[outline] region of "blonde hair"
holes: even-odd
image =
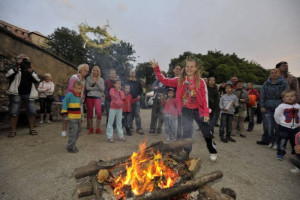
[[[50,73],[46,73],[45,72],[44,77],[48,77],[47,76],[51,78],[52,78],[51,74]]]
[[[270,72],[275,71],[279,73],[280,73],[280,70],[277,68],[273,68],[275,69],[271,69]]]
[[[78,67],[78,73],[79,73],[85,68],[89,69],[89,65],[87,64],[80,64]]]
[[[295,96],[296,96],[296,92],[293,90],[286,90],[281,93],[281,96],[283,99],[285,95],[289,93],[291,93]]]
[[[73,88],[77,86],[79,86],[83,87],[83,83],[81,81],[77,80],[73,83]]]
[[[196,78],[196,88],[197,90],[200,86],[201,73],[199,65],[196,59],[190,58],[186,58],[185,63],[186,64],[188,62],[194,62],[197,68],[197,71],[195,72]],[[182,84],[184,82],[187,75],[184,68],[183,68],[178,78],[178,84]]]
[[[99,72],[98,73],[97,77],[94,78],[98,78],[96,79],[99,80],[101,76],[101,70],[98,66],[94,66],[92,69],[91,76],[94,77],[93,73],[94,68],[95,69]]]

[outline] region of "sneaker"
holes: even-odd
[[[77,153],[79,150],[75,147],[71,148],[73,149],[68,149],[66,150],[70,153]]]
[[[295,167],[289,171],[291,172],[291,173],[295,175],[300,175],[300,169],[296,167]]]
[[[135,131],[139,134],[144,134],[143,130],[141,129],[139,129]]]
[[[283,155],[277,155],[277,159],[280,161],[283,161]]]
[[[270,143],[268,146],[268,148],[272,148],[273,147],[273,143]]]
[[[100,128],[97,128],[96,131],[97,134],[102,134],[103,133]]]
[[[118,139],[121,141],[124,142],[127,140],[123,137]]]
[[[162,131],[159,129],[157,130],[157,134],[161,134]]]
[[[166,137],[166,142],[170,142],[171,141],[171,137],[169,136]]]
[[[217,159],[217,154],[210,154],[210,160],[212,161],[216,161]]]
[[[130,136],[132,136],[132,132],[129,130],[128,132],[127,130],[127,135]]]
[[[276,143],[273,145],[273,149],[276,149],[277,151],[278,147]]]
[[[263,141],[257,141],[256,143],[259,145],[269,145],[269,142]]]
[[[149,133],[153,134],[154,132],[155,134],[155,129],[150,129]]]
[[[114,140],[111,138],[106,140],[108,141],[106,142],[113,143],[114,143]]]
[[[61,137],[66,137],[66,131],[62,131],[61,133]]]
[[[44,123],[42,119],[39,123],[39,124],[43,124]]]
[[[246,138],[246,135],[242,134],[240,134],[240,137],[245,138]]]
[[[53,123],[49,120],[45,121],[49,124]]]
[[[94,130],[92,126],[91,128],[90,126],[88,134],[93,134]]]
[[[225,143],[229,142],[224,138],[221,138],[220,140]]]
[[[227,138],[226,139],[226,140],[232,142],[236,142],[236,140],[231,137]]]

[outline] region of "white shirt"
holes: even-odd
[[[287,128],[294,129],[300,127],[300,105],[298,104],[289,104],[283,103],[279,105],[275,110],[274,116],[276,123]]]

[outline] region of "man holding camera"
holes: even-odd
[[[6,74],[6,76],[9,80],[9,87],[8,91],[9,95],[9,110],[10,116],[11,130],[8,135],[8,137],[12,137],[16,136],[16,129],[18,118],[22,103],[22,101],[24,102],[29,123],[30,130],[29,134],[33,135],[37,135],[37,131],[34,128],[36,110],[35,105],[35,101],[38,97],[38,93],[36,89],[34,84],[40,81],[37,74],[33,71],[31,67],[31,63],[29,57],[23,54],[19,54],[17,58],[17,62],[14,68],[9,70]]]

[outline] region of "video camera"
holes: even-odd
[[[31,63],[29,59],[25,58],[24,58],[20,64],[21,70],[27,70],[27,69],[31,68]]]

